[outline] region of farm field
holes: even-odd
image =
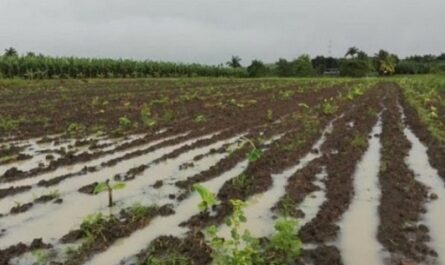
[[[35,81],[0,80],[0,264],[197,264],[347,264],[445,264],[445,78],[432,76],[416,77],[353,79],[334,78],[292,79],[242,79],[208,78],[172,79],[103,79]]]

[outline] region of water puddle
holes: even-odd
[[[106,201],[107,197],[102,194],[95,196],[78,193],[77,188],[89,183],[86,178],[90,177],[92,181],[103,181],[115,174],[107,174],[94,172],[84,177],[74,178],[60,186],[72,191],[64,193],[62,205],[52,204],[40,205],[22,214],[7,216],[0,219],[0,226],[7,229],[0,242],[0,248],[20,242],[28,242],[35,238],[43,238],[45,242],[52,242],[60,237],[70,229],[77,227],[85,216],[101,210],[107,212]],[[240,137],[235,137],[228,140],[220,141],[205,147],[192,150],[170,160],[153,165],[135,179],[126,183],[125,189],[117,191],[113,196],[118,205],[113,208],[117,211],[124,206],[127,206],[136,201],[152,204],[162,204],[169,200],[168,195],[176,192],[176,188],[173,184],[178,179],[187,177],[209,168],[228,154],[217,154],[207,157],[196,163],[194,167],[187,170],[180,170],[179,166],[196,155],[208,153],[213,148],[218,148],[229,141],[235,141]],[[163,180],[166,184],[163,191],[157,190],[151,186],[159,180]],[[120,171],[125,167],[126,171],[134,166],[125,164],[118,167]],[[140,162],[148,163],[146,155]]]
[[[104,162],[117,158],[136,151],[145,149],[160,143],[166,141],[188,134],[188,133],[168,137],[145,144],[140,146],[134,147],[121,151],[116,152],[112,154],[105,155],[91,160],[87,162],[75,164],[74,165],[62,166],[53,171],[36,176],[24,179],[6,183],[0,183],[0,189],[8,188],[13,186],[36,185],[39,181],[44,180],[48,180],[55,177],[63,175],[80,171],[86,166],[90,167],[93,166],[100,166]],[[74,140],[70,139],[68,143],[63,144],[69,146]],[[28,163],[34,168],[38,166],[34,164]],[[55,152],[58,148],[52,148]],[[54,144],[53,143],[46,145],[50,146]],[[38,155],[39,157],[38,152],[32,151]],[[36,150],[42,150],[40,146],[40,148]],[[43,157],[47,155],[44,153]],[[27,163],[31,161],[24,161]]]
[[[244,210],[247,221],[246,223],[242,224],[241,229],[248,229],[253,236],[259,237],[268,236],[272,234],[274,230],[274,223],[276,218],[272,212],[271,209],[286,192],[285,188],[289,178],[299,170],[303,168],[313,160],[321,156],[320,152],[316,153],[310,152],[300,160],[298,164],[286,170],[279,174],[272,174],[273,183],[272,188],[263,193],[252,196],[246,203],[246,207]],[[333,128],[332,121],[326,128],[318,141],[314,145],[311,150],[319,150],[321,146],[326,140],[326,135],[332,131]],[[230,237],[230,230],[226,225],[222,225],[218,235],[226,238]]]
[[[342,219],[339,223],[340,229],[339,241],[338,241],[342,256],[343,261],[345,265],[368,264],[370,265],[383,264],[383,248],[377,239],[377,234],[379,222],[379,215],[378,210],[381,194],[378,177],[380,167],[381,149],[380,137],[373,136],[369,141],[369,147],[356,167],[354,175],[354,197],[348,211],[344,214]],[[382,122],[380,117],[372,131],[371,135],[380,135],[382,131]]]
[[[445,193],[444,182],[438,174],[437,170],[430,165],[427,153],[427,148],[409,128],[405,127],[404,133],[412,145],[409,155],[406,159],[406,162],[409,167],[415,174],[416,180],[420,182],[429,188],[430,197],[438,197],[429,201],[426,206],[427,210],[426,214],[424,216],[424,223],[430,230],[431,241],[429,245],[438,253],[438,258],[439,264],[445,264]]]
[[[151,241],[162,235],[167,235],[180,236],[189,230],[185,227],[181,227],[178,225],[189,219],[194,215],[199,213],[198,205],[200,201],[200,197],[197,193],[193,193],[190,197],[179,203],[175,210],[175,214],[170,216],[155,218],[149,226],[134,233],[130,237],[119,240],[104,252],[97,255],[90,260],[86,265],[105,264],[117,264],[126,259],[130,258],[149,245]],[[230,179],[236,177],[246,169],[249,162],[245,161],[240,163],[235,167],[218,177],[201,184],[213,193],[217,193],[224,183]]]
[[[326,201],[326,187],[324,181],[327,177],[327,173],[324,168],[321,173],[316,174],[316,180],[314,183],[319,189],[319,190],[312,192],[306,196],[299,206],[299,209],[304,212],[305,216],[299,220],[299,227],[302,227],[316,217],[321,205]]]

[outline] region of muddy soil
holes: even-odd
[[[418,224],[422,215],[426,211],[425,204],[428,195],[427,188],[423,185],[415,180],[414,174],[406,165],[405,160],[411,147],[410,143],[403,133],[403,126],[400,111],[397,104],[398,97],[397,88],[393,85],[388,85],[388,96],[385,102],[386,109],[383,114],[382,151],[382,163],[379,174],[379,179],[381,184],[382,196],[379,208],[380,222],[378,233],[378,239],[391,254],[391,264],[425,262],[428,256],[437,256],[426,244],[429,240],[428,229],[426,226]]]

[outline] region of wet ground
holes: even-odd
[[[298,237],[303,241],[303,252],[295,264],[445,264],[445,185],[436,165],[429,153],[430,147],[417,135],[419,124],[412,120],[411,110],[403,100],[401,90],[395,84],[374,84],[369,86],[362,95],[352,100],[346,96],[349,85],[328,85],[323,89],[308,91],[290,84],[280,86],[282,93],[275,94],[267,85],[259,90],[251,84],[237,84],[248,91],[229,90],[230,93],[241,95],[242,101],[234,103],[219,115],[211,113],[222,106],[214,97],[203,97],[209,107],[204,107],[205,102],[184,103],[184,109],[202,109],[197,112],[213,120],[190,123],[197,115],[150,131],[132,130],[125,136],[102,134],[73,137],[63,134],[53,134],[47,137],[16,139],[9,138],[1,143],[1,154],[4,158],[0,164],[0,264],[133,264],[145,259],[153,249],[169,253],[174,250],[194,264],[208,264],[212,255],[201,232],[211,225],[217,225],[221,237],[230,238],[230,232],[223,220],[231,214],[230,199],[243,199],[246,203],[244,210],[247,221],[241,226],[260,238],[273,236],[275,220],[286,215],[299,221]],[[218,197],[218,204],[205,214],[198,208],[201,198],[191,187],[198,182]],[[125,184],[125,188],[113,191],[113,207],[108,207],[108,193],[94,193],[95,187],[106,180]],[[105,216],[102,234],[92,236],[85,233],[85,221],[99,213]],[[137,205],[142,205],[151,209],[142,215],[129,211]],[[335,112],[326,111],[326,101],[335,106]],[[173,98],[180,89],[165,93]],[[270,111],[258,116],[259,109]]]

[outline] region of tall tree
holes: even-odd
[[[12,47],[5,49],[4,57],[5,56],[18,56],[18,53],[16,49]]]
[[[238,56],[232,56],[230,61],[227,62],[227,64],[229,67],[236,68],[240,68],[242,67],[240,62],[241,62],[242,59]]]
[[[357,47],[350,47],[347,51],[345,55],[345,57],[349,57],[348,56],[354,57],[358,54],[359,50]]]

